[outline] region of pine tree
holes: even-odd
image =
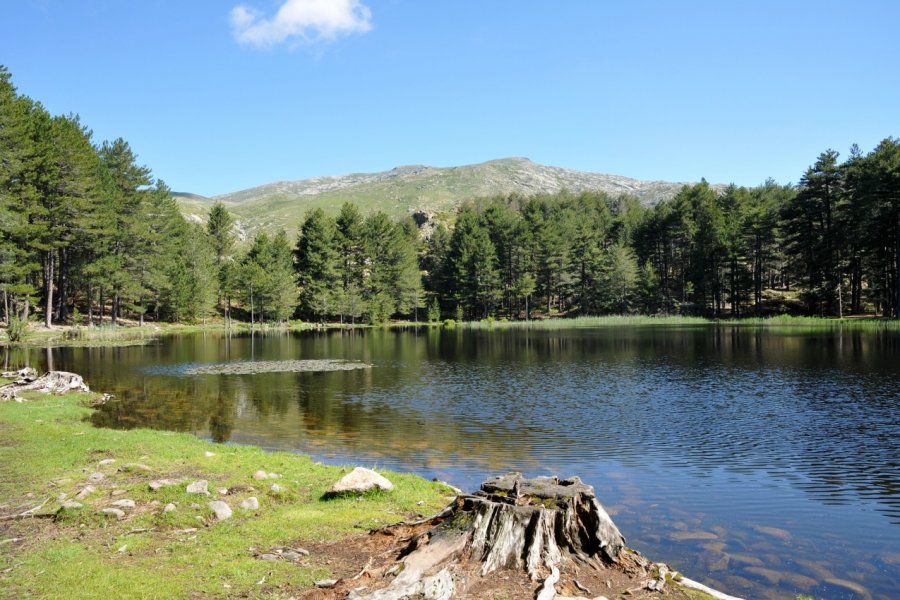
[[[295,251],[295,263],[300,289],[301,308],[305,314],[318,316],[323,318],[336,312],[336,300],[334,292],[338,288],[339,276],[337,269],[338,254],[335,241],[335,228],[333,220],[326,216],[322,209],[316,209],[308,213],[301,227]]]

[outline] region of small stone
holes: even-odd
[[[98,466],[105,466],[113,463],[116,462],[116,459],[110,459],[112,458],[108,459],[105,459],[98,462]]]
[[[188,485],[186,489],[187,493],[208,495],[208,482],[205,480],[198,480]]]
[[[279,484],[275,483],[273,483],[270,488],[271,491],[275,493],[279,493],[284,489]]]
[[[240,508],[247,510],[259,510],[259,500],[255,497],[249,497],[240,503]]]
[[[270,479],[277,479],[282,477],[281,474],[273,473],[271,473],[271,472],[267,474],[267,478]]]
[[[253,475],[253,479],[260,481],[263,480],[268,479],[268,475],[265,471],[261,470],[257,470]]]
[[[200,508],[200,505],[196,503],[191,503],[188,507],[195,510]]]
[[[61,493],[57,498],[57,502],[59,503],[63,503],[66,499],[68,495],[65,493]]]
[[[228,504],[222,501],[211,501],[208,505],[211,510],[215,513],[217,519],[222,520],[230,518],[233,514],[231,509]]]
[[[120,508],[127,508],[132,509],[136,507],[135,501],[130,499],[122,499],[116,501],[112,503],[112,507],[113,506]]]
[[[123,472],[129,472],[138,471],[147,472],[152,471],[152,468],[144,464],[140,463],[129,463],[118,468],[118,471]]]
[[[95,472],[88,477],[88,480],[94,483],[96,483],[101,481],[106,478],[105,474],[99,472]]]
[[[281,553],[282,558],[289,561],[297,561],[304,556],[297,552],[290,550]]]
[[[337,583],[337,579],[325,579],[314,582],[318,588],[333,588]]]
[[[118,548],[117,552],[120,553],[125,553],[125,552],[127,549],[127,545],[122,545],[122,546]]]
[[[279,556],[275,554],[265,553],[266,554],[261,554],[258,558],[260,559],[258,560],[269,561],[274,561],[279,559]]]
[[[156,491],[164,487],[177,485],[181,483],[180,481],[171,479],[158,479],[150,482],[149,486],[151,490]]]
[[[118,496],[126,494],[128,492],[125,490],[115,490],[111,492],[112,497],[113,496]]]
[[[168,513],[176,510],[177,508],[175,504],[173,503],[169,503],[163,508],[163,513]]]
[[[75,501],[68,501],[64,503],[63,504],[63,508],[68,509],[78,509],[83,507],[84,506],[80,503]]]
[[[85,498],[96,491],[95,487],[90,485],[86,485],[75,497],[76,499],[81,500]]]
[[[418,506],[420,506],[424,505],[424,501],[420,500],[421,501],[417,501],[416,504]]]
[[[329,488],[328,493],[334,495],[349,493],[363,493],[376,488],[386,491],[390,491],[394,489],[394,485],[388,480],[376,472],[362,467],[357,467],[350,472]]]
[[[99,511],[103,514],[116,517],[119,521],[125,518],[125,514],[122,510],[115,508],[106,508]]]
[[[212,457],[216,456],[215,453],[208,451],[206,451],[205,454],[206,457]]]
[[[157,500],[152,500],[149,504],[150,507],[154,508],[158,507],[162,505],[161,501]]]
[[[229,493],[229,489],[227,488],[217,488],[216,490],[219,495],[228,495]]]

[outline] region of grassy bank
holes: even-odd
[[[0,515],[16,514],[46,502],[36,513],[56,513],[55,518],[31,518],[0,522],[0,597],[138,597],[155,598],[240,596],[286,598],[312,586],[314,581],[334,575],[329,555],[315,550],[317,543],[422,514],[431,514],[447,503],[448,488],[413,476],[387,473],[397,489],[357,499],[322,500],[325,489],[349,469],[320,465],[303,456],[287,453],[268,453],[252,447],[214,445],[191,435],[147,430],[119,431],[94,428],[87,421],[86,395],[71,395],[63,397],[41,397],[23,404],[0,402]],[[258,556],[275,548],[309,548],[311,555],[294,562],[260,560]],[[61,501],[71,500],[97,471],[105,476],[76,509],[61,508]],[[98,511],[123,498],[137,503],[122,520],[99,515]],[[218,522],[206,503],[219,496],[235,510],[233,518]],[[186,493],[186,484],[199,479],[208,479],[212,497]],[[184,483],[151,492],[148,482],[161,478],[179,479]],[[259,510],[238,509],[240,502],[252,495],[259,499]],[[258,470],[280,474],[281,478],[256,482],[251,475]],[[215,488],[241,489],[238,493],[220,496]],[[177,503],[175,512],[162,513],[166,503]],[[283,490],[272,492],[272,482]],[[116,462],[99,465],[106,458]]]
[[[542,319],[523,321],[487,320],[457,323],[453,323],[454,326],[472,329],[531,329],[546,330],[580,328],[665,326],[711,326],[786,329],[802,329],[815,330],[838,329],[869,331],[900,331],[900,320],[868,318],[847,318],[843,319],[818,317],[780,316],[764,318],[728,319],[714,320],[701,317],[675,316],[609,315],[608,316]]]

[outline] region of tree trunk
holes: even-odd
[[[350,591],[348,598],[358,600],[398,600],[411,597],[447,599],[463,593],[467,582],[473,580],[465,571],[474,567],[482,577],[502,568],[524,571],[533,581],[546,579],[543,589],[552,588],[559,579],[561,566],[567,561],[573,561],[582,569],[604,569],[621,561],[633,561],[638,567],[650,565],[639,554],[625,553],[625,540],[594,495],[592,487],[584,484],[576,477],[561,481],[551,476],[525,480],[519,472],[488,479],[474,495],[461,495],[435,517],[414,523],[403,523],[372,532],[390,535],[401,541],[396,561],[375,569],[367,569],[373,589],[360,588],[360,580],[348,580]],[[385,575],[399,570],[399,574],[384,588]]]
[[[52,250],[44,253],[43,259],[44,263],[45,302],[45,327],[50,328],[52,325],[53,303],[53,296],[54,262],[54,258]]]
[[[57,290],[58,300],[56,313],[58,322],[65,323],[68,319],[68,253],[66,248],[59,249],[59,261]]]
[[[894,275],[893,314],[894,318],[900,319],[900,222],[897,222],[895,230],[895,243],[894,256],[895,262]]]

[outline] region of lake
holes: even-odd
[[[92,416],[96,425],[119,428],[147,427],[188,432],[217,441],[308,453],[323,461],[415,472],[473,490],[485,477],[516,469],[530,475],[578,475],[592,486],[631,545],[653,559],[667,562],[688,576],[745,598],[792,598],[801,593],[820,598],[897,598],[900,579],[900,336],[896,333],[771,330],[723,326],[646,327],[556,330],[382,330],[254,335],[199,334],[167,337],[140,347],[32,349],[27,360],[33,365],[77,372],[96,390],[114,393],[116,398]],[[349,371],[234,375],[190,374],[193,368],[222,362],[342,358],[371,364],[370,368]],[[21,365],[24,351],[8,351],[6,361]]]

